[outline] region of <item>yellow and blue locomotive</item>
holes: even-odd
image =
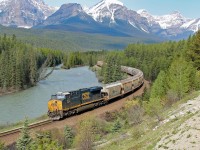
[[[58,120],[64,117],[65,116],[69,116],[82,111],[90,109],[96,106],[98,106],[104,103],[103,100],[101,93],[102,86],[96,86],[94,87],[86,88],[68,92],[59,92],[56,94],[51,96],[51,98],[48,102],[48,116],[54,120]]]

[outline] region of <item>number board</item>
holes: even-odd
[[[82,94],[82,99],[85,100],[89,99],[90,98],[89,94],[91,93],[87,92]]]

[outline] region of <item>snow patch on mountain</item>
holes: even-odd
[[[176,11],[172,13],[172,14],[160,16],[153,16],[156,22],[158,22],[162,29],[167,29],[172,27],[173,26],[179,27],[180,26],[186,22],[188,20],[179,13],[181,12]]]
[[[122,6],[125,5],[121,2],[117,0],[103,0],[97,4],[89,9],[87,12],[87,14],[88,14],[93,17],[95,21],[99,21],[102,22],[102,18],[105,17],[111,17],[111,22],[115,22],[114,17],[115,10],[113,9],[111,9],[111,5],[118,5]],[[106,9],[107,11],[104,10]]]
[[[131,22],[129,19],[128,23],[129,21],[129,24],[133,26],[133,27],[138,29],[134,22]]]
[[[196,20],[194,20],[196,19],[192,20],[188,22],[187,22],[180,27],[185,28],[191,27],[190,26],[194,23],[195,23]]]
[[[176,11],[173,12],[173,13],[166,15],[159,16],[155,15],[151,15],[150,13],[143,9],[140,10],[138,10],[137,13],[141,15],[143,17],[147,19],[150,26],[157,24],[159,25],[161,29],[168,30],[172,33],[173,30],[174,34],[178,30],[185,30],[181,32],[187,31],[196,32],[200,29],[200,18],[196,19],[184,18],[186,17],[182,16],[180,12]]]
[[[142,27],[141,26],[142,31],[147,32],[145,33],[149,33],[150,32],[146,30]]]
[[[43,0],[29,0],[30,2],[31,3],[39,10],[43,12],[45,16],[45,19],[59,8],[57,7],[51,7],[46,4],[45,4]]]

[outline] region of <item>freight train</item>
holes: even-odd
[[[54,95],[52,95],[50,100],[48,102],[48,116],[53,120],[58,120],[64,117],[65,116],[70,116],[77,113],[107,104],[111,99],[125,95],[125,94],[133,91],[138,88],[143,84],[144,80],[143,76],[143,72],[138,69],[130,67],[125,66],[121,66],[121,71],[126,73],[130,75],[131,76],[126,79],[122,80],[109,84],[106,85],[102,87],[101,86],[97,86],[93,87],[80,89],[75,91],[63,92],[59,92]],[[96,64],[101,67],[104,63],[100,61]]]

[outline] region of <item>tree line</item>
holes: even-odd
[[[90,51],[88,52],[67,52],[63,53],[63,68],[68,69],[78,66],[86,65],[91,67],[94,66],[99,59],[102,59],[102,55],[103,56],[108,52],[104,51]]]
[[[6,36],[6,33],[4,36],[0,37],[0,93],[11,91],[17,91],[15,90],[25,89],[28,87],[36,85],[44,68],[48,66],[56,65],[61,63],[61,52],[48,49],[37,49],[29,45],[23,43],[17,40],[15,34],[11,37]]]

